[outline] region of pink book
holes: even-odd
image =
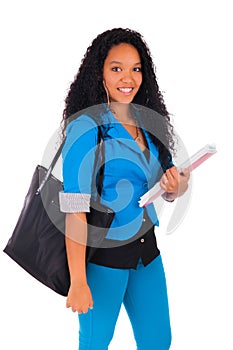
[[[217,152],[216,149],[215,145],[211,145],[207,144],[207,145],[194,154],[191,158],[186,161],[179,166],[178,169],[187,168],[191,171],[195,169],[210,157]],[[139,203],[139,207],[144,207],[148,205],[165,192],[160,186],[157,182],[155,186],[154,186],[140,198]]]

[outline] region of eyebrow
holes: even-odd
[[[111,61],[110,64],[122,64],[122,62],[118,61]],[[141,65],[141,62],[140,61],[134,64],[136,66],[137,65]]]

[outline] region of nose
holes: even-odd
[[[132,72],[129,70],[125,71],[124,71],[122,75],[122,79],[121,77],[122,82],[127,83],[128,83],[132,82],[133,78],[132,77]]]

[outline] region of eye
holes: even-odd
[[[141,72],[142,71],[141,67],[135,67],[134,70],[136,72]]]
[[[120,67],[114,67],[113,66],[112,71],[117,72],[121,71]]]

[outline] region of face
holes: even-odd
[[[103,66],[103,78],[105,86],[109,93],[110,101],[114,102],[127,103],[131,103],[134,97],[137,93],[141,85],[142,81],[141,60],[139,54],[137,50],[133,45],[122,43],[116,46],[115,46],[110,49]]]

